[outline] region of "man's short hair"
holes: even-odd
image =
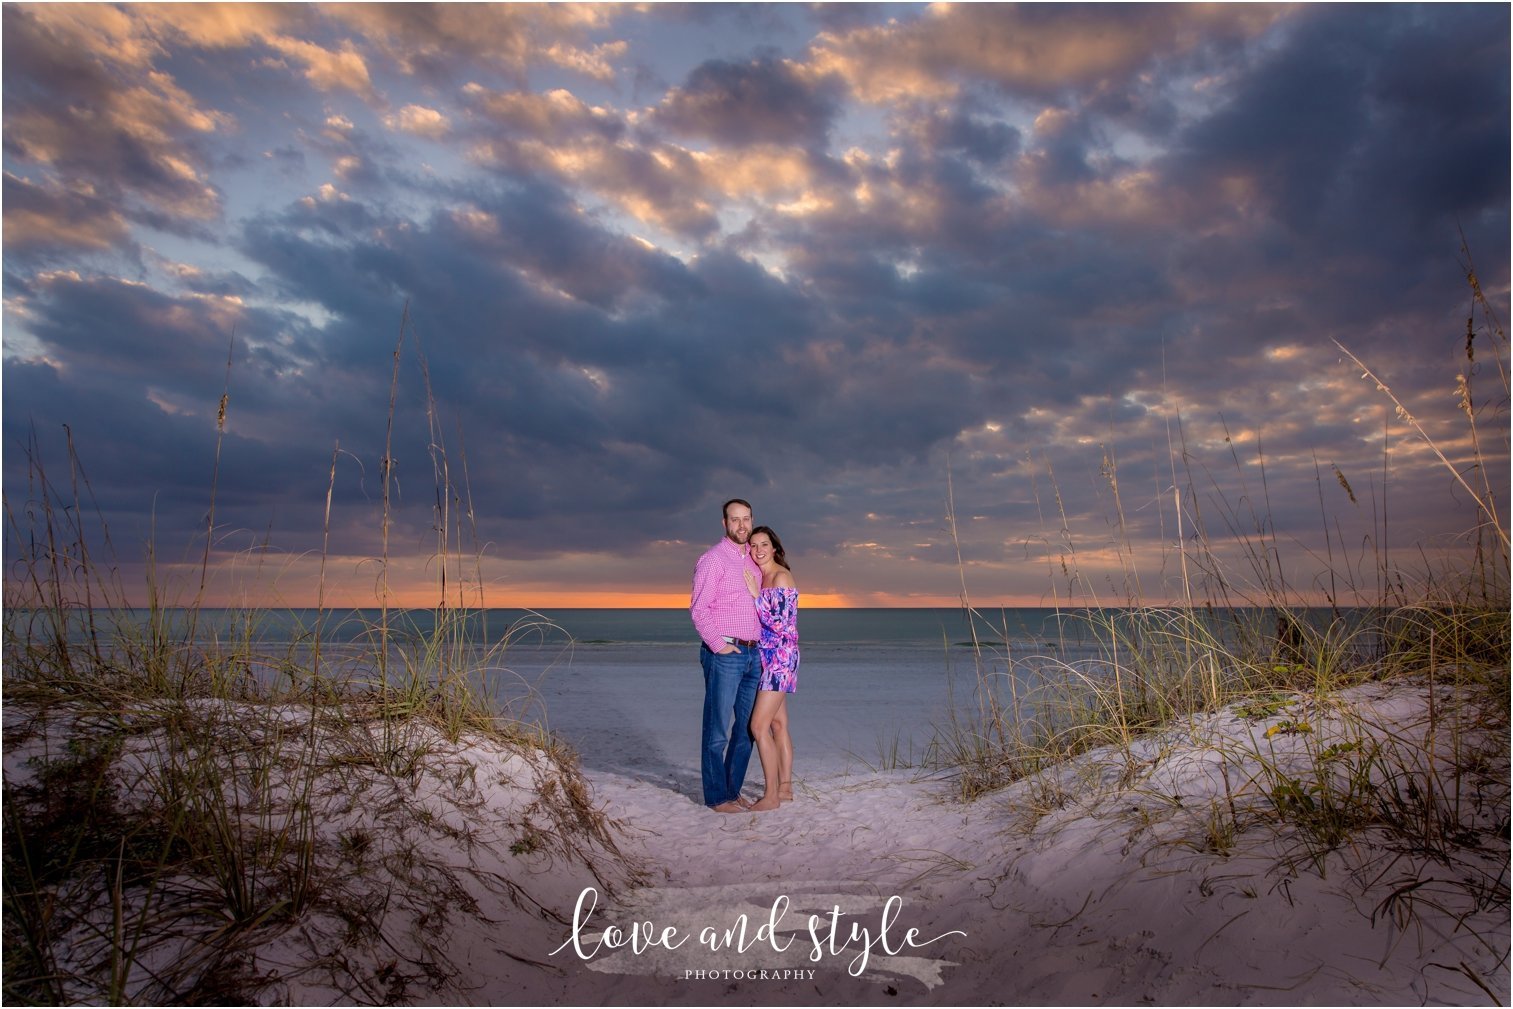
[[[750,511],[753,509],[750,503],[742,499],[737,498],[726,501],[722,508],[722,520],[728,520],[728,508],[732,505],[740,505],[745,507]]]

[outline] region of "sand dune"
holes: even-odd
[[[471,736],[451,744],[431,729],[409,774],[379,774],[338,759],[315,793],[319,895],[303,914],[248,931],[242,957],[206,969],[233,972],[226,984],[264,1003],[575,1004],[1363,1004],[1506,1004],[1509,996],[1507,740],[1490,740],[1495,757],[1449,773],[1451,755],[1475,753],[1454,696],[1438,687],[1432,718],[1427,685],[1401,682],[1351,687],[1323,707],[1302,696],[1260,718],[1224,711],[1120,748],[1092,752],[968,803],[955,799],[949,775],[906,770],[804,779],[801,752],[796,800],[766,814],[715,815],[664,781],[593,771],[586,795],[554,758]],[[1380,825],[1331,837],[1317,808],[1330,802],[1319,775],[1345,788],[1353,775],[1409,802],[1426,787],[1458,787],[1459,826],[1440,845],[1412,847]],[[148,1003],[200,953],[195,934],[178,915],[173,936],[143,938],[128,992]],[[7,786],[24,786],[40,754],[80,728],[57,711],[23,724],[19,707],[7,705]],[[66,941],[61,964],[82,976],[105,961],[111,921],[108,903],[84,915]],[[158,745],[143,726],[121,756],[116,779],[148,781]],[[1384,749],[1409,755],[1404,767],[1365,758]],[[126,890],[128,923],[147,894]],[[225,725],[249,723],[246,712],[226,709]],[[203,936],[225,926],[208,915]]]
[[[884,901],[901,897],[894,942],[907,926],[939,941],[900,957],[872,957],[863,976],[873,990],[858,990],[849,975],[858,946],[812,963],[818,991],[831,998],[961,1004],[1481,1004],[1508,996],[1507,838],[1488,852],[1462,851],[1456,865],[1396,849],[1387,837],[1366,832],[1315,858],[1299,831],[1264,816],[1266,775],[1249,751],[1301,776],[1310,752],[1365,725],[1378,737],[1423,735],[1427,725],[1425,688],[1367,686],[1345,693],[1347,713],[1311,711],[1311,733],[1266,733],[1285,717],[1253,722],[1225,713],[1135,744],[1133,765],[1119,752],[1091,753],[1049,775],[961,805],[946,797],[943,781],[898,772],[812,782],[778,812],[713,818],[685,798],[621,777],[595,781],[611,812],[631,825],[632,848],[665,870],[665,880],[629,900],[637,915],[668,922],[724,923],[738,907],[762,922],[775,894],[794,898],[787,921],[796,927],[834,902],[875,933]],[[659,977],[700,969],[788,967],[791,962],[757,947],[743,955],[684,949],[654,958]],[[1240,830],[1228,851],[1214,851],[1205,834],[1215,799],[1227,813],[1221,756],[1239,809]],[[779,997],[760,980],[741,982],[723,997],[756,1003],[806,995],[795,988]],[[1484,823],[1506,825],[1506,788],[1488,778]],[[593,968],[642,974],[641,958],[622,949]],[[1501,904],[1478,907],[1477,885],[1500,889]],[[699,1001],[677,986],[658,989],[657,998]],[[1389,898],[1412,881],[1423,884],[1394,903]],[[806,934],[794,945],[808,955],[814,947]]]

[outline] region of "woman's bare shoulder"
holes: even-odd
[[[773,582],[773,586],[780,588],[796,588],[794,580],[790,572],[781,569],[774,575]]]

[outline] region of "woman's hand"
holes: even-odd
[[[743,572],[748,590],[754,599],[759,597],[759,583],[755,575],[751,571],[747,570]]]

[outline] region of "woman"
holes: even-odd
[[[797,623],[797,590],[780,540],[770,527],[758,526],[748,535],[748,553],[762,571],[760,585],[754,575],[746,571],[746,582],[755,602],[761,626],[760,643],[762,675],[750,725],[765,777],[765,795],[749,807],[753,812],[776,809],[782,801],[793,800],[792,781],[793,749],[787,726],[786,696],[795,691],[799,657]]]

